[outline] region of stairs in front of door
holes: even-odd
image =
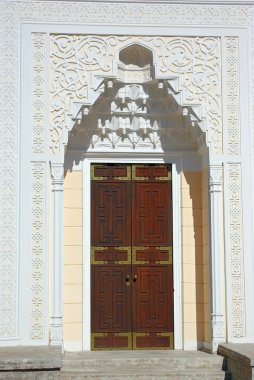
[[[189,380],[221,380],[225,379],[225,373],[221,370],[222,366],[223,358],[214,354],[209,354],[198,351],[182,351],[178,350],[174,351],[159,351],[146,350],[142,351],[107,351],[95,352],[65,353],[63,359],[63,365],[61,369],[60,376],[60,380],[78,380],[89,379],[93,380],[98,379],[102,380],[117,379],[138,379],[159,380],[166,379]]]

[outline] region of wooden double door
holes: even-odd
[[[120,349],[173,349],[173,281],[172,248],[172,220],[171,167],[167,165],[154,165],[96,164],[91,167],[92,212],[91,255],[91,293],[92,349],[97,350]]]

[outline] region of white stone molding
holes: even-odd
[[[32,33],[33,55],[33,83],[33,97],[32,101],[33,105],[33,116],[32,114],[33,122],[33,153],[43,153],[45,150],[45,91],[46,82],[45,80],[46,62],[45,63],[46,56],[46,33]]]
[[[252,25],[249,45],[251,60],[252,64],[250,72],[252,73],[251,93],[251,100],[253,104],[254,94],[254,10],[252,13]],[[252,145],[251,143],[252,152],[254,152],[254,113],[252,110],[252,118],[250,119],[252,126]],[[252,153],[252,159],[254,162],[254,153]]]
[[[159,81],[154,79],[152,83],[129,82],[131,78],[128,78],[128,83],[112,80],[104,80],[98,90],[100,97],[92,106],[85,104],[81,107],[78,115],[74,120],[74,126],[69,135],[68,148],[72,151],[118,151],[123,150],[127,151],[142,150],[147,152],[181,150],[191,150],[196,151],[202,148],[206,141],[206,135],[199,126],[197,117],[191,108],[187,107],[182,108],[175,100],[171,94],[170,81]],[[136,74],[133,79],[137,79]],[[141,72],[134,70],[139,74]]]
[[[18,338],[18,292],[19,278],[17,269],[19,261],[25,253],[18,252],[19,226],[19,208],[20,202],[17,181],[20,177],[19,152],[20,120],[19,102],[20,98],[20,58],[21,44],[26,43],[22,36],[22,30],[25,24],[31,22],[36,31],[46,24],[49,32],[57,33],[57,27],[60,34],[69,32],[73,35],[74,28],[89,28],[95,27],[101,30],[100,35],[105,34],[104,24],[111,33],[115,33],[116,28],[121,32],[124,25],[119,25],[119,20],[124,20],[125,25],[130,25],[131,33],[142,33],[142,29],[148,25],[152,35],[160,35],[159,30],[171,30],[175,27],[181,34],[181,28],[187,26],[190,34],[195,35],[201,30],[204,36],[209,27],[214,27],[215,36],[218,29],[234,28],[236,35],[241,28],[251,31],[249,47],[252,53],[250,73],[254,71],[254,14],[253,7],[247,6],[248,1],[234,1],[235,5],[219,5],[219,0],[215,1],[218,5],[203,4],[206,0],[195,5],[191,4],[145,3],[106,3],[102,4],[93,2],[64,2],[64,7],[61,1],[17,1],[9,0],[1,2],[0,23],[1,27],[0,50],[0,131],[0,190],[0,303],[0,333],[1,339],[7,339]],[[254,95],[254,75],[252,75],[252,100]],[[28,123],[21,128],[31,129]],[[242,133],[251,126],[245,125]],[[249,97],[249,87],[245,90]],[[241,74],[245,75],[243,68]]]
[[[75,118],[80,109],[76,106],[85,104],[89,114],[88,105],[92,106],[102,92],[106,91],[103,81],[95,78],[108,77],[112,82],[112,78],[123,79],[128,72],[128,81],[135,82],[148,80],[151,74],[151,68],[147,67],[136,69],[133,64],[124,64],[119,59],[124,48],[134,50],[132,57],[136,54],[135,58],[137,62],[137,46],[142,45],[141,49],[153,52],[155,66],[155,78],[163,80],[173,78],[169,83],[169,92],[176,102],[187,110],[191,108],[193,113],[200,122],[205,118],[205,124],[200,131],[206,131],[207,139],[212,154],[220,154],[222,150],[221,90],[221,49],[219,37],[156,37],[124,36],[63,35],[51,35],[51,86],[50,90],[51,98],[50,150],[52,154],[58,154],[62,143],[68,143],[68,133],[75,124],[69,122],[68,115]],[[100,135],[93,138],[91,145],[94,150],[94,145],[115,147],[115,140],[114,135],[101,139]],[[126,140],[120,143],[120,147],[133,149],[133,141]],[[152,138],[150,142],[152,149],[162,149],[159,143]],[[148,138],[141,146],[147,148],[151,139]],[[171,139],[176,135],[175,130],[172,134]],[[186,131],[190,136],[192,131]]]
[[[173,276],[174,298],[174,349],[184,349],[183,334],[183,306],[182,283],[182,244],[181,227],[182,223],[181,216],[181,183],[180,185],[181,178],[180,174],[182,167],[182,161],[180,165],[179,159],[168,158],[165,161],[173,162],[172,167],[172,197],[173,201],[172,208],[173,232],[173,253],[174,257],[173,262]]]
[[[33,162],[32,165],[32,257],[31,292],[31,338],[35,340],[42,339],[44,338],[44,313],[47,308],[44,296],[45,270],[45,232],[45,217],[46,211],[45,198],[46,200],[45,187],[46,176],[45,169],[45,162]]]
[[[211,348],[214,353],[216,351],[219,343],[225,342],[224,307],[224,302],[223,291],[224,287],[223,282],[222,259],[224,255],[221,232],[223,220],[222,211],[222,165],[210,165],[209,182],[210,213],[210,262],[211,284]]]
[[[250,5],[254,5],[254,0],[191,0],[191,4],[195,5],[200,4],[205,5],[203,4],[216,5],[239,5],[243,6]],[[164,3],[165,4],[185,4],[189,5],[190,4],[190,0],[142,0],[143,5],[144,4],[160,4]],[[108,0],[97,0],[98,3],[108,3]],[[126,0],[115,0],[116,3],[126,3]],[[133,3],[138,3],[141,1],[137,0],[132,0]],[[93,0],[88,0],[85,2],[93,2]]]
[[[18,197],[18,187],[17,182],[19,166],[19,145],[18,141],[19,137],[18,127],[19,91],[19,60],[18,56],[19,48],[19,17],[16,13],[16,4],[8,4],[7,2],[1,4],[0,21],[0,87],[0,157],[0,254],[0,335],[2,339],[15,338],[18,334],[18,302],[17,298],[18,290],[18,218],[19,214]]]
[[[64,165],[60,163],[51,163],[51,170],[53,201],[53,252],[52,275],[52,302],[50,324],[50,345],[62,345],[63,335],[63,191],[64,169]]]
[[[240,137],[241,133],[240,129],[239,110],[239,77],[238,46],[239,42],[238,37],[226,37],[227,73],[227,108],[228,130],[228,154],[233,155],[239,155],[241,151],[241,141]]]
[[[229,192],[227,202],[228,202],[229,218],[230,256],[231,262],[231,280],[232,324],[231,329],[233,338],[238,338],[245,337],[246,333],[245,308],[245,298],[244,275],[243,239],[242,222],[242,200],[241,177],[241,165],[238,163],[227,164],[229,187]]]
[[[174,200],[172,209],[173,227],[173,246],[174,258],[173,262],[174,312],[174,349],[183,349],[182,333],[183,319],[182,296],[182,263],[181,236],[180,185],[180,172],[182,168],[181,160],[178,155],[170,154],[168,156],[161,154],[157,156],[150,153],[141,154],[133,153],[118,154],[113,152],[107,154],[107,156],[95,152],[91,153],[86,153],[83,162],[83,280],[83,346],[83,350],[91,350],[91,283],[90,279],[91,273],[90,257],[91,237],[91,214],[90,209],[91,205],[90,172],[90,167],[91,163],[119,163],[152,164],[172,164],[172,196]],[[194,344],[197,346],[197,342]]]

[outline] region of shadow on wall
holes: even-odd
[[[207,172],[185,172],[183,175],[183,181],[186,186],[186,195],[188,198],[188,208],[183,210],[183,219],[182,221],[183,229],[188,235],[188,239],[192,239],[194,246],[194,253],[187,258],[187,262],[192,262],[196,272],[188,275],[191,280],[195,289],[195,315],[191,316],[196,322],[196,337],[198,344],[202,347],[205,342],[210,342],[210,293],[209,262],[208,239],[208,198],[207,193],[208,189],[207,182]],[[184,303],[190,303],[194,300],[184,298]],[[183,236],[183,246],[185,237],[187,236]],[[186,297],[190,296],[188,292]],[[188,251],[186,253],[188,256]]]

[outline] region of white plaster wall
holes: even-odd
[[[253,180],[249,173],[253,171],[253,117],[250,106],[254,88],[252,60],[254,54],[253,27],[254,12],[250,2],[241,2],[235,5],[214,5],[174,3],[168,4],[137,3],[133,4],[106,4],[79,2],[62,4],[56,1],[4,1],[1,6],[0,71],[0,102],[1,106],[0,163],[0,243],[0,328],[1,344],[48,344],[49,299],[48,292],[49,273],[48,269],[49,247],[49,160],[61,161],[62,157],[51,153],[48,141],[52,141],[52,134],[48,128],[50,107],[49,100],[49,49],[50,33],[85,34],[97,33],[149,35],[192,36],[215,36],[221,38],[222,86],[222,103],[223,131],[221,151],[211,157],[211,162],[224,166],[224,204],[226,268],[227,279],[226,283],[228,340],[237,342],[254,341],[253,303],[247,302],[254,293],[252,246],[253,248]],[[119,18],[126,21],[120,27],[117,23]],[[236,241],[236,246],[232,246],[232,241]],[[239,322],[235,324],[236,316]]]

